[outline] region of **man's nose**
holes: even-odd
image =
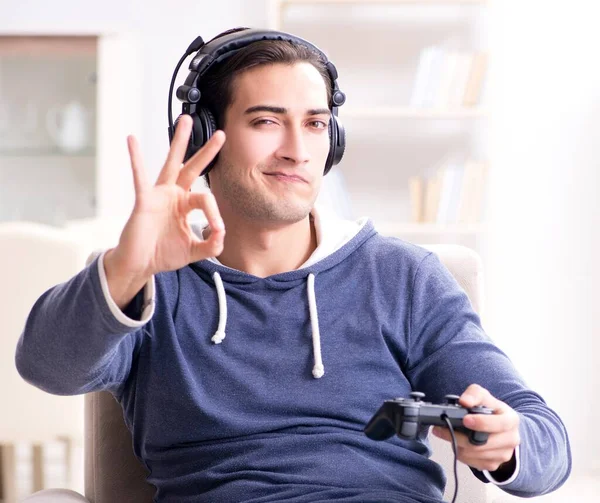
[[[278,153],[279,157],[295,164],[303,164],[309,161],[311,157],[306,141],[305,134],[306,134],[300,126],[291,126],[286,129]]]

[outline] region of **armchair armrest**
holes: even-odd
[[[66,489],[47,489],[45,490],[39,491],[23,499],[20,503],[90,503],[89,500],[78,493],[74,491]]]

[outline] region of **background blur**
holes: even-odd
[[[309,38],[328,53],[340,72],[339,84],[349,97],[339,114],[348,129],[348,157],[334,170],[328,197],[349,216],[372,215],[382,231],[416,242],[456,242],[475,248],[484,258],[486,290],[484,326],[529,382],[563,418],[571,438],[576,476],[600,478],[600,441],[594,419],[600,416],[598,330],[600,313],[592,289],[600,280],[600,214],[596,194],[600,184],[600,142],[596,140],[600,101],[600,69],[597,64],[597,48],[600,44],[596,4],[586,1],[501,0],[487,4],[383,5],[365,0],[361,5],[289,6],[281,18],[267,0],[176,1],[168,6],[133,0],[95,2],[56,0],[50,5],[40,0],[0,1],[0,224],[24,219],[92,234],[96,245],[110,246],[131,208],[131,179],[124,137],[131,132],[139,137],[147,170],[156,177],[168,150],[166,104],[172,69],[197,34],[206,39],[234,26],[269,27],[278,18],[283,29]],[[410,180],[417,176],[432,177],[436,166],[449,156],[463,161],[472,157],[489,161],[483,215],[475,222],[460,227],[411,221]],[[481,103],[469,110],[424,105],[415,113],[416,74],[423,67],[423,49],[435,46],[451,51],[480,50],[490,54]],[[0,352],[9,356],[0,363],[10,366],[17,334],[1,334]],[[3,423],[10,415],[10,401],[0,405],[0,442],[11,441]],[[114,224],[99,231],[93,227],[100,216]],[[181,68],[178,83],[187,75],[188,59]],[[63,37],[80,36],[72,47]],[[1,319],[11,315],[0,305]]]

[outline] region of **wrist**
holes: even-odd
[[[153,274],[143,274],[133,271],[126,266],[121,259],[117,248],[112,248],[105,253],[103,259],[104,270],[110,295],[117,306],[122,310],[128,305],[135,296],[151,278]]]

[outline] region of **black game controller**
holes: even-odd
[[[455,431],[461,432],[467,435],[471,444],[476,445],[485,445],[488,438],[488,433],[471,430],[463,425],[462,418],[468,414],[493,414],[493,409],[481,406],[466,408],[457,403],[460,397],[456,395],[445,395],[446,403],[442,405],[433,404],[421,401],[425,393],[417,392],[410,392],[411,398],[399,398],[385,401],[368,423],[364,430],[365,434],[373,440],[384,440],[390,438],[395,432],[399,438],[410,439],[416,439],[420,426],[447,426],[444,416],[448,418]]]

